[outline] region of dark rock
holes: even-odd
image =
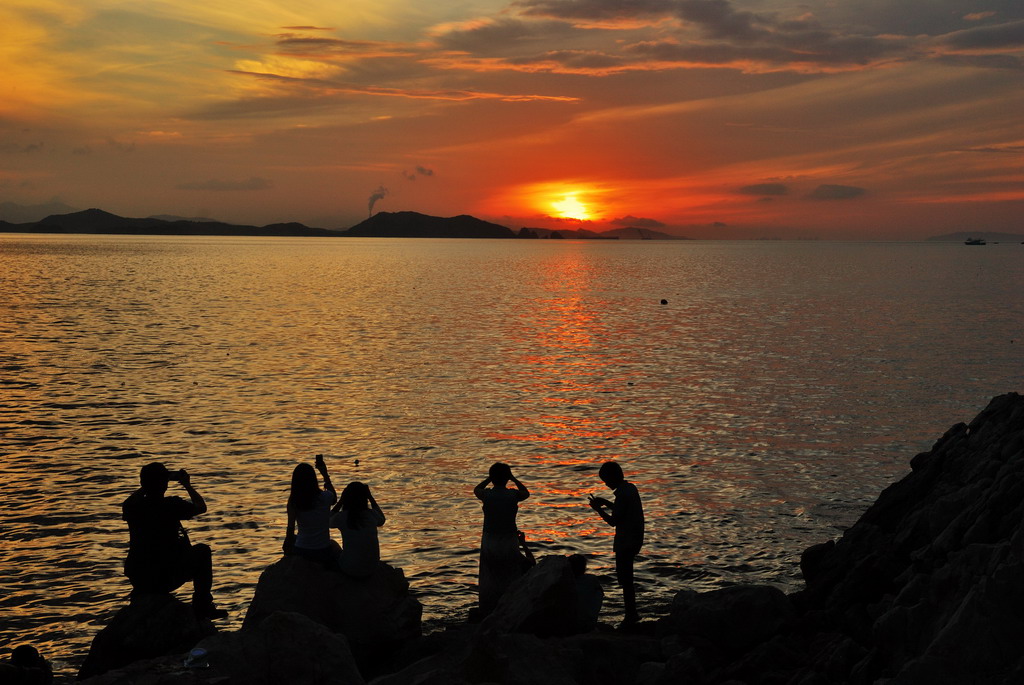
[[[677,594],[673,601],[669,620],[676,634],[711,642],[727,655],[739,654],[772,637],[794,620],[796,612],[786,595],[776,588],[769,586],[744,585],[703,593],[684,591]]]
[[[573,573],[565,556],[547,556],[509,587],[494,610],[481,624],[481,629],[486,632],[510,633],[515,632],[533,633],[540,636],[563,635],[571,634],[576,629],[576,597]]]
[[[618,632],[595,632],[562,638],[558,642],[565,658],[573,660],[572,669],[578,676],[580,683],[632,683],[639,679],[644,664],[661,662],[665,659],[659,641],[655,638]]]
[[[912,462],[913,471],[884,492],[853,527],[834,545],[807,550],[807,589],[795,599],[809,613],[817,613],[852,638],[847,655],[832,652],[824,669],[818,654],[816,668],[834,678],[859,652],[867,652],[847,674],[853,683],[891,678],[891,683],[1002,682],[1022,666],[1019,646],[1024,638],[1024,565],[1015,549],[1024,549],[1021,522],[1024,510],[1024,398],[1012,393],[994,398],[972,422],[950,428],[928,452],[917,455]]]
[[[191,607],[170,595],[153,594],[133,596],[129,605],[121,609],[107,626],[98,633],[91,644],[90,650],[78,674],[80,680],[138,661],[166,655],[186,652],[202,638],[217,631],[211,624],[197,619]]]
[[[401,570],[381,563],[373,575],[365,579],[355,579],[299,556],[285,556],[262,572],[243,623],[243,630],[254,628],[274,612],[282,611],[299,613],[335,632],[345,635],[363,665],[421,635],[421,604],[409,592],[409,585]]]
[[[273,685],[280,683],[301,683],[311,685],[334,683],[361,685],[363,681],[345,637],[297,613],[275,612],[263,620],[256,628],[212,636],[201,641],[197,646],[207,649],[210,663],[231,676],[231,682]]]
[[[806,549],[801,555],[800,564],[801,573],[805,580],[810,581],[820,578],[821,564],[835,546],[835,542],[831,540],[815,545]]]
[[[675,685],[681,683],[689,685],[704,685],[708,682],[705,668],[695,649],[692,648],[671,656],[661,671],[659,678],[655,682],[659,685]]]
[[[571,666],[579,658],[568,658],[555,640],[543,640],[533,635],[519,633],[508,634],[480,634],[474,642],[472,650],[462,666],[462,671],[467,680],[474,683],[499,683],[503,685],[576,685],[581,682]],[[617,682],[609,678],[606,682]]]
[[[196,645],[206,649],[208,668],[191,668],[184,666],[185,653],[138,662],[87,680],[88,685],[207,685],[242,683],[249,685],[277,685],[281,683],[295,683],[305,685],[324,685],[340,683],[347,685],[363,685],[364,680],[357,669],[345,638],[299,614],[279,612],[268,617],[256,628],[210,636]]]

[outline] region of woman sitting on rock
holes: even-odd
[[[340,568],[345,574],[358,578],[365,578],[373,574],[380,561],[380,554],[377,528],[383,526],[386,520],[383,512],[375,500],[368,486],[360,482],[351,482],[343,491],[340,499],[334,509],[329,525],[339,529],[342,537],[342,550],[340,560]]]
[[[336,502],[337,496],[322,455],[316,455],[315,466],[323,478],[324,490],[320,489],[314,468],[307,463],[300,463],[293,470],[290,493],[287,506],[288,522],[283,553],[302,556],[318,561],[328,568],[337,569],[337,558],[339,551],[337,543],[331,540],[329,524],[331,506]]]

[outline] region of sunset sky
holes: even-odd
[[[1017,0],[455,0],[432,3],[406,0],[247,0],[3,0],[0,9],[0,200],[25,205],[59,201],[76,208],[99,207],[124,216],[167,214],[260,224],[290,220],[328,228],[349,227],[376,211],[411,210],[443,216],[467,213],[510,226],[646,227],[697,237],[917,238],[952,231],[1024,231],[1024,2]]]

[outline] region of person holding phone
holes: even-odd
[[[315,560],[333,570],[337,570],[340,547],[331,539],[329,523],[332,505],[337,501],[337,495],[329,474],[323,455],[316,455],[314,463],[316,471],[307,463],[299,463],[293,470],[290,492],[287,504],[287,527],[283,549],[285,554],[304,556]],[[323,480],[323,491],[319,485],[315,471],[320,473]]]
[[[626,628],[638,622],[639,617],[636,605],[634,577],[634,559],[639,553],[644,541],[644,513],[639,493],[636,486],[626,480],[622,469],[617,462],[611,461],[602,464],[599,470],[599,477],[615,494],[614,503],[604,498],[589,496],[589,506],[596,511],[607,524],[615,528],[613,547],[617,581],[622,589],[625,611],[622,627]]]
[[[192,607],[199,618],[223,618],[228,612],[215,606],[212,596],[212,552],[207,544],[191,544],[188,534],[181,522],[207,512],[206,502],[193,486],[189,475],[184,469],[170,473],[163,463],[155,462],[143,466],[140,471],[140,488],[122,503],[122,516],[129,528],[129,549],[123,570],[133,586],[133,593],[169,594],[190,580],[193,584]],[[188,500],[178,496],[164,496],[171,480],[180,483],[188,496]]]

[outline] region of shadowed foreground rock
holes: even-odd
[[[365,665],[383,659],[404,643],[420,636],[422,605],[409,592],[409,585],[401,570],[380,562],[374,575],[366,579],[354,579],[336,571],[328,570],[318,563],[298,556],[285,556],[267,568],[260,576],[254,596],[244,619],[243,630],[253,627],[274,612],[283,611],[299,613],[337,633],[344,635],[360,662]]]
[[[140,660],[185,652],[205,636],[217,631],[209,622],[197,620],[191,606],[170,595],[157,595],[134,596],[128,605],[119,610],[111,622],[98,633],[91,644],[90,650],[78,674],[79,679],[87,678]]]
[[[280,612],[271,615],[256,627],[235,632],[221,633],[204,639],[197,644],[208,651],[205,667],[185,667],[184,662],[185,653],[139,662],[88,680],[88,685],[213,685],[218,684],[275,685],[290,683],[310,685],[363,685],[364,681],[358,670],[345,638],[299,614]]]
[[[517,632],[529,633],[540,636],[565,635],[571,634],[576,624],[576,597],[572,571],[565,556],[550,556],[544,558],[526,574],[515,581],[501,598],[493,611],[483,622],[481,627],[483,631],[504,633]]]
[[[792,598],[815,624],[838,634],[829,644],[831,662],[852,674],[843,680],[825,672],[826,682],[866,683],[890,677],[890,685],[917,683],[1024,683],[1024,535],[1021,524],[1024,513],[1024,398],[1014,393],[996,397],[970,424],[956,424],[928,451],[911,460],[912,473],[887,489],[840,541],[809,551],[802,562],[808,586]],[[816,664],[815,673],[823,671],[822,664]]]

